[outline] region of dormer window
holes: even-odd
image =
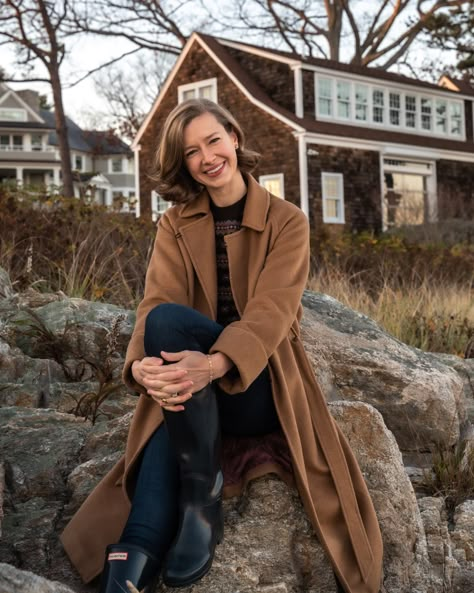
[[[205,98],[217,102],[217,78],[212,78],[178,86],[178,103],[191,99],[198,98]]]
[[[25,109],[11,108],[0,108],[0,121],[27,121],[27,115]]]
[[[442,137],[455,137],[460,140],[464,140],[464,109],[462,100],[448,97],[444,98],[435,89],[431,92],[397,89],[390,81],[386,84],[358,82],[351,80],[343,74],[332,77],[315,73],[316,118],[322,120],[332,120],[362,126],[373,124],[377,127],[426,135],[436,135]]]

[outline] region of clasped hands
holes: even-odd
[[[161,351],[161,357],[146,357],[141,360],[134,361],[132,365],[132,374],[135,380],[146,388],[149,395],[161,406],[167,410],[176,412],[184,410],[183,404],[192,397],[192,393],[197,392],[208,384],[210,376],[208,359],[206,355],[198,351],[184,351],[172,353]],[[165,360],[168,364],[164,364]]]

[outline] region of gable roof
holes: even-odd
[[[428,82],[385,70],[376,67],[359,65],[344,63],[329,59],[301,56],[293,52],[261,47],[251,44],[242,42],[238,42],[222,38],[216,38],[221,45],[260,55],[267,58],[285,62],[289,64],[319,68],[355,75],[401,84],[408,85],[430,89],[438,91],[443,90],[452,90],[445,87],[441,89],[439,84]],[[210,36],[199,33],[202,38],[212,39]]]
[[[198,43],[247,97],[254,104],[293,129],[297,134],[305,132],[352,137],[354,133],[354,126],[299,117],[294,113],[276,104],[231,54],[226,48],[230,47],[251,52],[267,58],[285,62],[289,67],[304,66],[323,68],[391,82],[430,89],[439,92],[459,96],[459,91],[374,68],[344,64],[330,60],[324,60],[317,58],[303,58],[296,54],[233,41],[195,32],[189,38],[150,111],[141,126],[132,144],[133,149],[137,148],[144,133],[159,107],[162,100],[187,55],[194,44]],[[360,127],[360,137],[367,140],[381,140],[381,135],[389,136],[392,141],[411,144],[426,145],[426,138],[413,134]],[[467,146],[461,146],[457,140],[440,139],[444,148],[452,150],[467,149]]]
[[[45,123],[42,119],[39,113],[18,93],[13,90],[4,83],[0,83],[0,106],[7,98],[11,96],[18,103],[21,108],[26,110],[33,119],[35,121],[21,122],[13,122],[9,120],[4,121],[7,124],[16,123],[27,124],[30,126],[37,124],[43,124]]]
[[[130,147],[110,130],[105,131],[91,130],[83,130],[82,132],[83,138],[87,143],[95,154],[100,155],[123,154],[131,154]]]
[[[439,84],[445,88],[468,95],[474,96],[474,80],[470,80],[466,78],[456,78],[449,75],[444,75],[439,79]]]

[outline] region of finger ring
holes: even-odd
[[[162,398],[161,400],[165,405],[169,403],[168,402],[167,398]]]
[[[176,392],[170,395],[171,398],[175,398],[178,397],[178,393]]]

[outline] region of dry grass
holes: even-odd
[[[349,277],[337,268],[327,267],[309,277],[308,289],[331,295],[346,305],[371,317],[387,331],[405,343],[427,351],[452,353],[462,356],[470,339],[474,336],[474,285],[459,286],[451,283],[443,285],[427,277],[410,285],[394,287],[393,278],[386,278],[376,293],[356,277]]]

